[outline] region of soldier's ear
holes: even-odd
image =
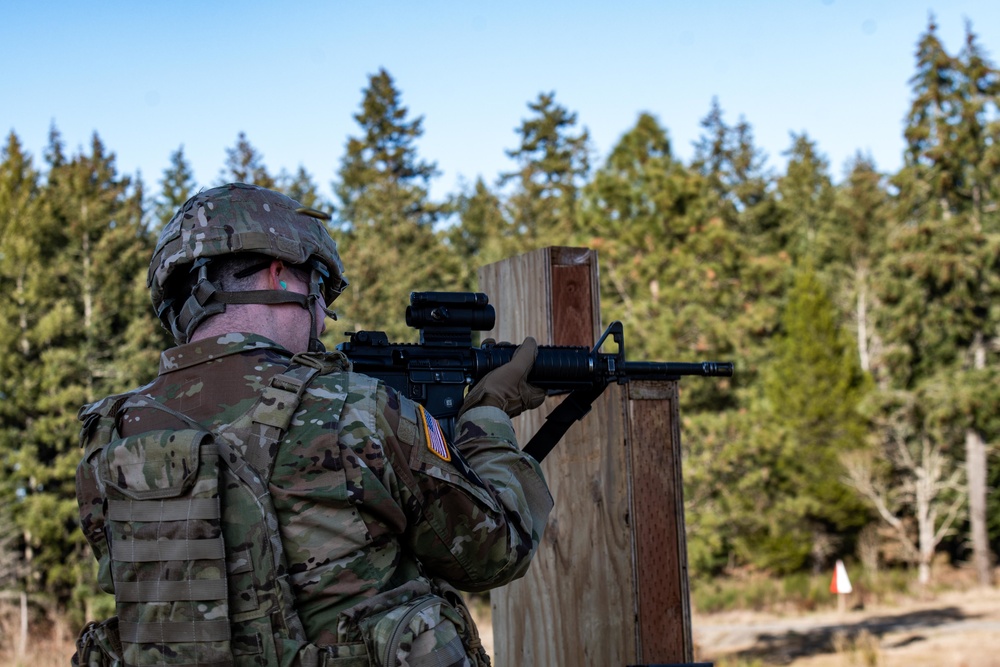
[[[268,269],[268,289],[272,290],[287,289],[287,286],[285,282],[282,278],[282,274],[286,272],[286,268],[281,260],[274,259],[271,263]]]

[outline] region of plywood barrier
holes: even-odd
[[[677,386],[675,382],[637,382],[608,388],[582,422],[576,423],[542,465],[555,502],[539,553],[525,577],[491,594],[496,664],[500,667],[520,665],[568,666],[690,662],[693,658],[683,509]],[[601,331],[597,255],[593,250],[550,247],[483,267],[479,273],[480,289],[488,294],[497,311],[497,325],[488,335],[500,341],[519,342],[530,334],[542,345],[594,345]],[[515,426],[523,447],[561,398],[551,396],[543,407],[515,419]]]

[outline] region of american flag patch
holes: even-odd
[[[451,461],[451,455],[439,424],[433,416],[427,414],[423,406],[418,405],[424,429],[428,449],[437,456],[445,461]]]

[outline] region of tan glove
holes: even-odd
[[[517,349],[509,362],[491,371],[475,384],[466,397],[461,409],[460,414],[474,407],[485,406],[499,407],[511,417],[517,416],[526,410],[537,408],[545,399],[546,391],[528,383],[527,378],[537,355],[537,344],[534,338],[528,336]]]

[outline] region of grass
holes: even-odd
[[[37,615],[32,618],[29,627],[27,644],[22,654],[20,643],[21,632],[20,609],[16,604],[0,604],[0,667],[66,667],[75,649],[75,632],[70,630],[62,619],[54,621]]]
[[[734,577],[723,577],[691,581],[692,607],[701,614],[740,610],[787,612],[792,611],[813,611],[837,606],[836,596],[829,591],[832,573],[819,575],[795,574],[782,578],[759,573],[752,573]],[[849,567],[848,571],[853,587],[852,604],[872,604],[890,602],[898,596],[912,594],[916,588],[914,575],[908,570],[884,570],[873,574]],[[942,583],[946,589],[955,585]]]

